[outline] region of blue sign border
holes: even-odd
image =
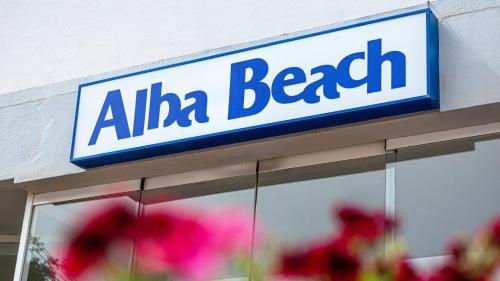
[[[245,48],[150,69],[96,81],[79,85],[72,141],[70,162],[83,168],[89,168],[165,155],[199,149],[265,138],[321,128],[334,126],[401,114],[409,113],[432,109],[439,107],[439,44],[438,21],[429,8],[367,21],[309,34]],[[426,13],[426,20],[427,76],[427,94],[423,96],[328,113],[293,119],[244,128],[166,142],[77,158],[73,158],[81,91],[82,87],[141,74],[215,58],[297,40],[384,21],[421,13]]]

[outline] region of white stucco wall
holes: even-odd
[[[46,0],[0,0],[0,93],[9,92],[137,65],[255,40],[325,25],[424,3],[425,0],[291,0],[214,0],[208,1],[196,0],[143,1],[123,0],[60,1]]]
[[[71,164],[69,158],[77,85],[84,82],[160,65],[181,59],[176,57],[185,55],[190,58],[200,56],[200,52],[222,47],[228,50],[239,44],[308,29],[319,30],[315,27],[418,4],[423,1],[364,0],[240,1],[219,0],[211,1],[154,1],[138,4],[132,1],[100,1],[80,3],[76,1],[12,1],[0,0],[0,131],[0,180],[22,182],[80,173],[84,171]],[[500,0],[438,0],[431,3],[431,7],[440,20],[441,112],[488,104],[500,104],[500,12]],[[500,119],[490,114],[475,121]],[[437,123],[450,121],[433,119]]]

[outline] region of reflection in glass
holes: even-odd
[[[142,194],[141,204],[142,214],[152,213],[163,209],[182,208],[186,207],[198,209],[228,207],[236,207],[240,209],[246,210],[249,214],[253,214],[255,189],[255,176],[251,175],[220,180],[186,185],[149,190],[145,190]],[[220,275],[214,279],[246,280],[248,272],[239,265],[230,265],[222,270]],[[253,220],[251,216],[248,222],[248,229],[252,230]],[[253,233],[248,233],[250,238]],[[250,248],[247,252],[250,253]]]
[[[397,212],[402,219],[404,223],[400,237],[408,242],[411,257],[426,257],[446,254],[443,247],[451,235],[462,232],[470,233],[500,211],[500,139],[492,139],[474,143],[469,141],[453,142],[398,151],[396,166],[396,202]]]
[[[277,235],[278,242],[303,242],[327,235],[335,231],[332,215],[332,207],[341,203],[356,204],[363,207],[383,209],[385,204],[385,157],[381,156],[312,166],[276,172],[261,173],[259,177],[259,183],[257,207],[257,217],[263,220],[271,233]]]
[[[61,247],[73,233],[81,227],[80,222],[86,218],[85,214],[94,210],[106,204],[119,203],[127,205],[133,210],[137,210],[138,206],[138,193],[133,192],[114,196],[84,201],[70,202],[65,202],[54,204],[39,205],[34,207],[29,239],[26,263],[23,269],[23,280],[29,281],[48,280],[57,280],[59,281],[70,280],[61,270],[61,265],[62,261],[60,255]],[[130,247],[120,248],[121,253],[116,253],[117,263],[130,266],[132,259],[132,244]],[[90,272],[85,277],[86,280],[105,280],[103,276]],[[113,254],[113,259],[115,262],[115,257]]]
[[[12,280],[14,275],[16,259],[19,245],[18,243],[0,242],[0,280]]]

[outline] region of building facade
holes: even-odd
[[[54,254],[65,233],[77,226],[79,211],[101,202],[122,202],[145,212],[173,203],[156,199],[174,197],[180,201],[203,205],[238,204],[253,212],[280,240],[293,242],[311,239],[331,230],[329,211],[334,203],[351,202],[371,208],[378,208],[402,218],[404,225],[399,233],[386,233],[386,246],[396,239],[406,240],[411,256],[417,264],[431,264],[445,254],[443,246],[448,237],[458,231],[470,233],[500,211],[500,51],[500,1],[464,0],[406,1],[220,1],[207,2],[177,1],[143,3],[127,2],[63,3],[20,1],[0,1],[0,60],[0,156],[0,280],[35,280],[35,263],[44,263]],[[439,107],[415,112],[358,120],[354,122],[251,139],[105,165],[82,168],[70,162],[79,85],[268,44],[419,11],[429,9],[436,18],[439,31]],[[243,277],[228,273],[223,279]]]

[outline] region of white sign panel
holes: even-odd
[[[75,124],[71,162],[83,167],[91,167],[278,135],[428,109],[438,107],[437,38],[437,21],[428,9],[394,16],[266,44],[85,84],[80,86]]]

